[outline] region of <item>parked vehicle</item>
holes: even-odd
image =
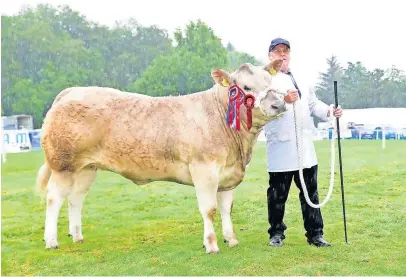
[[[385,135],[385,139],[396,139],[397,133],[397,132],[394,128],[390,127],[376,127],[374,131],[374,138],[377,139],[382,139],[383,135],[383,132]]]
[[[369,129],[361,127],[361,128],[358,129],[359,134],[361,135],[361,139],[375,139],[375,132],[376,134],[375,130],[371,129]]]
[[[400,131],[399,135],[399,139],[404,140],[406,140],[406,128],[402,128]]]

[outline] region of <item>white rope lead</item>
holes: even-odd
[[[335,139],[334,136],[334,132],[332,132],[331,145],[331,161],[330,184],[328,192],[326,197],[322,203],[316,204],[312,203],[309,197],[306,185],[303,176],[303,159],[302,155],[303,151],[302,146],[302,141],[303,135],[302,137],[303,125],[303,118],[301,115],[302,123],[301,128],[299,128],[296,105],[296,101],[293,104],[294,121],[295,125],[296,143],[297,152],[299,168],[299,177],[305,199],[308,205],[314,208],[319,208],[325,205],[331,197],[333,191],[334,181],[335,156],[335,152],[334,143]],[[331,105],[330,108],[329,120],[334,119],[333,112],[333,105]],[[333,131],[338,129],[336,126]],[[300,131],[300,138],[299,135],[299,129]]]

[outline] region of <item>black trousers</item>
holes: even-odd
[[[299,171],[291,171],[289,172],[269,172],[269,187],[267,191],[268,215],[268,219],[270,226],[268,230],[270,237],[276,234],[281,234],[283,240],[285,237],[284,232],[287,228],[283,221],[283,219],[285,212],[285,205],[293,178],[300,191],[299,198],[300,198],[302,214],[304,222],[304,227],[306,231],[305,236],[309,239],[316,236],[323,235],[323,221],[320,209],[316,209],[309,206],[306,201],[304,196],[299,177]],[[317,185],[317,172],[318,166],[316,165],[312,167],[303,169],[303,175],[309,197],[314,204],[319,204]]]

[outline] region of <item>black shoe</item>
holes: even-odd
[[[269,244],[269,246],[272,246],[279,247],[283,246],[283,242],[282,237],[281,235],[273,235],[275,236],[271,237]]]
[[[310,245],[315,245],[317,247],[325,247],[330,246],[332,245],[328,242],[324,240],[322,236],[319,236],[315,237],[311,238],[313,239],[309,239],[307,240]]]

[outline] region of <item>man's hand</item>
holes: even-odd
[[[295,102],[299,97],[298,92],[298,90],[289,90],[288,93],[289,94],[284,97],[285,102],[290,104],[291,103]]]
[[[333,115],[338,118],[340,118],[342,116],[343,112],[343,111],[340,105],[339,104],[337,108],[333,107]],[[330,116],[330,111],[329,109],[328,116]]]

